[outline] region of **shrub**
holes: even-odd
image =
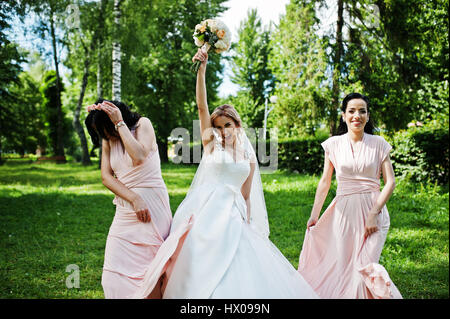
[[[397,132],[392,136],[384,136],[387,141],[392,145],[391,158],[396,176],[410,179],[415,182],[429,182],[441,184],[448,184],[449,172],[449,133],[448,128],[410,128],[410,129]],[[280,139],[278,142],[278,168],[297,172],[303,174],[313,174],[320,175],[323,169],[324,153],[321,143],[329,137],[322,134],[318,137],[305,137],[293,139]],[[190,146],[190,163],[193,163],[193,148],[192,143]],[[269,140],[266,143],[266,153],[270,149],[269,144]],[[265,165],[260,163],[261,167]]]
[[[278,168],[294,171],[304,174],[321,174],[323,169],[324,153],[321,143],[327,138],[325,137],[304,137],[306,138],[295,139],[279,140],[278,147]]]
[[[434,128],[428,127],[418,128],[414,127],[407,130],[398,131],[391,137],[385,137],[392,146],[391,158],[396,176],[410,179],[416,182],[430,182],[442,184],[448,183],[449,173],[449,133],[448,128]]]

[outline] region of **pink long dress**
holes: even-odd
[[[391,146],[381,137],[365,133],[362,142],[359,152],[353,154],[348,134],[332,137],[323,142],[322,146],[329,157],[336,171],[337,187],[336,196],[315,225],[306,231],[302,250],[300,254],[298,271],[309,283],[321,298],[338,299],[402,298],[401,294],[391,280],[385,268],[378,263],[386,238],[390,223],[390,219],[386,205],[378,216],[378,231],[364,239],[365,224],[368,214],[380,193],[380,184],[381,164],[390,152]]]
[[[143,280],[145,271],[161,245],[169,234],[172,217],[167,189],[161,174],[159,153],[156,145],[142,164],[133,167],[131,158],[125,150],[120,141],[110,141],[110,160],[111,166],[118,180],[131,190],[139,194],[147,204],[151,217],[151,222],[145,223],[139,221],[130,203],[116,195],[113,202],[116,206],[115,215],[107,237],[102,278],[102,284],[105,298],[131,298]]]

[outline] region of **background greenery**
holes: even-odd
[[[190,70],[192,56],[196,50],[192,37],[194,26],[202,20],[215,17],[226,9],[226,0],[97,0],[12,0],[0,2],[0,220],[1,224],[0,261],[0,298],[103,298],[100,282],[105,240],[114,212],[111,193],[101,185],[98,158],[82,123],[87,115],[85,107],[101,97],[111,99],[113,78],[112,59],[113,43],[121,43],[121,99],[141,114],[150,118],[155,129],[173,213],[186,194],[196,166],[179,166],[168,163],[169,136],[173,128],[185,127],[192,133],[192,121],[197,119],[195,99],[195,75]],[[257,129],[263,126],[265,104],[273,96],[278,96],[267,122],[268,138],[278,137],[278,172],[262,176],[272,231],[271,238],[295,267],[304,234],[304,226],[310,212],[323,160],[322,141],[335,133],[342,97],[355,90],[370,97],[370,115],[378,128],[377,132],[394,146],[391,155],[398,183],[388,206],[391,213],[391,228],[381,259],[405,298],[448,298],[448,255],[449,89],[448,85],[449,41],[448,0],[291,0],[278,23],[264,25],[256,9],[250,11],[240,25],[236,41],[227,55],[210,55],[207,76],[207,86],[210,109],[225,103],[234,105],[248,127]],[[232,66],[231,80],[240,87],[235,94],[219,97],[226,61]],[[80,265],[81,289],[67,289],[65,267],[70,264]],[[60,165],[34,163],[42,155],[65,156],[69,163]],[[13,33],[22,29],[33,39],[31,49],[21,47]],[[70,23],[69,5],[77,5],[79,24]],[[322,14],[331,9],[333,20]],[[334,185],[325,204],[334,196]]]
[[[106,237],[114,215],[113,194],[102,185],[99,170],[93,166],[86,168],[79,164],[39,164],[29,163],[22,159],[12,159],[0,168],[0,239],[0,298],[103,298],[101,278]],[[449,242],[448,189],[429,183],[412,183],[400,180],[387,206],[391,217],[391,226],[380,260],[405,298],[449,298]],[[306,222],[310,213],[319,176],[278,171],[273,174],[262,174],[262,180],[269,217],[271,233],[270,238],[294,266],[298,267],[298,259],[304,236]],[[168,187],[172,213],[184,198],[197,167],[171,164],[163,164],[162,169],[163,177]],[[80,288],[67,289],[66,284],[66,267],[71,264],[77,264],[80,270]],[[334,182],[324,205],[329,204],[335,195],[336,186]]]
[[[371,116],[384,135],[393,136],[397,131],[407,129],[408,124],[448,128],[449,108],[448,63],[449,59],[448,24],[448,0],[291,0],[278,23],[264,25],[256,9],[250,10],[237,31],[237,39],[228,55],[210,54],[207,82],[210,109],[224,103],[234,104],[248,127],[260,128],[263,124],[265,101],[275,94],[278,98],[268,119],[268,129],[278,129],[278,138],[300,138],[335,134],[342,97],[353,91],[362,92],[371,99]],[[198,1],[194,0],[100,0],[96,1],[70,0],[13,0],[0,4],[0,46],[1,66],[0,92],[2,99],[0,106],[0,153],[33,154],[37,148],[49,155],[61,155],[57,149],[62,142],[64,152],[87,165],[90,161],[88,151],[91,145],[82,124],[86,114],[84,106],[95,102],[100,97],[112,99],[112,43],[121,43],[121,98],[135,110],[150,118],[155,129],[162,160],[167,161],[168,136],[175,127],[184,127],[192,132],[192,120],[197,119],[195,99],[195,75],[190,71],[191,59],[196,50],[192,37],[194,26],[203,19],[216,16],[227,9],[225,0]],[[225,59],[231,64],[231,80],[240,87],[235,94],[219,98],[218,86],[222,83]],[[14,41],[13,32],[19,28],[35,38],[33,49],[26,50]],[[73,13],[67,10],[70,5],[76,5],[79,24],[69,23]],[[120,13],[120,24],[113,22],[118,7]]]

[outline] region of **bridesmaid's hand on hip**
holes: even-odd
[[[315,226],[318,220],[318,218],[314,216],[311,216],[308,221],[307,224],[307,228],[309,231],[310,227],[311,227]]]
[[[365,231],[364,238],[366,238],[375,232],[379,231],[378,230],[378,226],[377,219],[378,215],[379,214],[370,212],[367,219],[365,227]]]

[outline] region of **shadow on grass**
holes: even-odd
[[[101,277],[106,237],[114,215],[113,194],[79,194],[62,190],[24,193],[18,188],[3,188],[0,193],[0,221],[1,225],[0,260],[0,298],[102,298]],[[438,192],[438,196],[418,197],[415,192],[399,188],[387,204],[391,217],[391,227],[380,262],[384,265],[405,298],[448,298],[448,194]],[[271,231],[270,238],[293,265],[297,266],[306,226],[313,204],[318,178],[286,173],[276,173],[262,176]],[[100,171],[93,167],[54,165],[41,166],[27,165],[14,165],[1,168],[0,183],[29,184],[40,186],[55,185],[55,180],[61,185],[74,185],[97,184],[101,187]],[[185,196],[196,170],[196,166],[162,164],[162,173],[169,191],[170,204],[173,215]],[[65,270],[71,263],[80,267],[80,289],[68,289],[64,283],[68,275]],[[328,195],[322,211],[328,206],[335,194],[335,184]]]
[[[21,195],[2,192],[0,196],[0,221],[1,225],[0,264],[0,298],[87,298],[102,298],[101,276],[104,256],[104,249],[109,228],[114,216],[115,208],[112,203],[113,195],[94,194],[90,195],[58,192],[40,193],[34,193]],[[71,264],[76,264],[80,270],[81,289],[68,289],[65,284],[67,276],[66,267]],[[185,196],[184,195],[171,195],[170,202],[173,213]]]
[[[425,265],[421,263],[408,262],[405,266],[401,263],[384,263],[384,265],[388,271],[391,278],[405,299],[449,299],[449,293],[448,285],[449,279],[449,268],[448,261],[438,261],[431,264]]]
[[[15,198],[2,194],[0,198],[1,246],[0,271],[1,277],[0,298],[52,298],[67,294],[65,283],[67,265],[72,264],[78,265],[82,276],[87,276],[85,282],[93,282],[85,289],[92,289],[102,292],[100,282],[106,238],[114,213],[114,207],[112,203],[112,196],[98,194],[90,195],[80,195],[54,192],[42,194],[36,193],[28,194]]]
[[[404,298],[448,298],[449,267],[448,260],[448,195],[444,192],[437,192],[432,196],[419,196],[415,193],[399,189],[396,195],[389,200],[388,207],[391,217],[391,225],[380,261],[386,268],[392,279],[400,290]],[[315,185],[309,184],[287,190],[265,190],[265,196],[269,217],[271,232],[270,238],[289,260],[294,267],[298,267],[298,259],[302,246],[306,229],[306,223],[310,215],[314,200]],[[322,209],[322,213],[335,196],[335,190],[332,186]],[[266,180],[267,189],[271,188],[270,180]],[[273,176],[274,180],[281,176]],[[291,180],[288,175],[286,182]]]
[[[66,164],[27,164],[21,163],[11,164],[9,163],[1,167],[0,184],[6,184],[15,185],[19,184],[39,187],[46,186],[84,186],[96,184],[101,184],[101,172],[95,165],[87,166],[83,166],[79,164],[68,163]],[[162,174],[168,188],[189,187],[196,170],[196,166],[178,165],[170,163],[164,163],[162,166]]]
[[[0,184],[18,184],[42,187],[43,186],[81,186],[85,185],[96,184],[101,182],[100,171],[89,169],[69,169],[65,168],[60,171],[55,171],[55,169],[51,167],[40,167],[37,165],[30,165],[32,166],[22,167],[12,170],[3,170],[2,174],[0,177]]]

